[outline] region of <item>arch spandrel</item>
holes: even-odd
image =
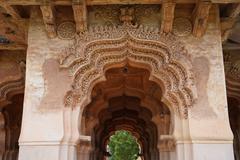
[[[197,97],[196,93],[196,89],[192,72],[191,58],[182,44],[182,43],[177,40],[176,37],[170,34],[163,34],[157,29],[140,26],[135,26],[123,25],[118,27],[96,27],[89,29],[89,31],[76,35],[74,43],[70,46],[64,49],[60,57],[60,68],[69,69],[70,73],[73,78],[72,86],[72,90],[67,93],[66,92],[65,105],[73,107],[83,103],[85,107],[90,101],[90,96],[93,86],[98,82],[105,80],[105,72],[107,67],[127,63],[142,68],[147,68],[150,72],[150,79],[160,85],[163,92],[162,102],[171,107],[183,117],[187,118],[187,109],[192,106]]]

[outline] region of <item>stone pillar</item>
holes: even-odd
[[[59,51],[58,47],[64,46],[66,42],[58,39],[49,39],[46,33],[44,24],[42,20],[42,15],[38,7],[32,9],[29,25],[28,38],[28,46],[26,62],[26,73],[25,94],[23,114],[21,132],[19,140],[19,160],[76,160],[76,143],[71,142],[71,138],[67,135],[65,135],[65,130],[68,130],[67,126],[64,126],[64,114],[65,114],[63,101],[66,91],[69,90],[67,79],[62,77],[68,77],[67,72],[59,73],[57,55]]]
[[[175,133],[176,141],[176,160],[233,160],[233,148],[232,144],[233,138],[229,123],[228,111],[226,93],[225,77],[224,72],[223,58],[221,36],[219,14],[219,10],[218,5],[213,5],[209,17],[207,30],[205,35],[201,38],[196,38],[191,36],[182,38],[180,38],[184,43],[188,51],[192,56],[193,71],[195,76],[195,80],[197,87],[198,98],[191,109],[189,111],[188,119],[182,121],[181,123],[182,133]]]

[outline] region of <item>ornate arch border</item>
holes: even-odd
[[[23,62],[19,62],[19,66],[21,74],[20,75],[17,79],[14,80],[10,80],[5,82],[1,84],[0,85],[0,103],[2,107],[12,102],[10,102],[11,97],[15,95],[20,93],[24,93],[25,83],[25,63]]]
[[[89,29],[89,31],[76,35],[74,43],[63,50],[60,57],[60,68],[69,69],[71,75],[73,79],[71,90],[67,92],[64,100],[65,106],[75,107],[76,106],[84,106],[83,109],[91,100],[91,92],[94,85],[99,82],[105,80],[104,74],[107,69],[110,66],[118,64],[127,63],[150,70],[150,80],[155,81],[161,88],[163,92],[162,101],[175,112],[179,113],[181,117],[188,118],[188,108],[192,106],[197,96],[196,88],[192,71],[192,67],[191,58],[184,47],[184,45],[176,39],[176,37],[171,34],[163,34],[157,29],[141,26],[133,26],[125,24],[117,27],[113,26],[104,26],[106,27],[97,26]]]

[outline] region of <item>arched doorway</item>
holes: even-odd
[[[170,121],[170,110],[161,102],[162,92],[159,86],[154,82],[149,80],[149,74],[150,76],[149,70],[133,67],[127,64],[122,67],[108,69],[105,74],[106,78],[106,81],[96,84],[92,91],[91,97],[92,101],[85,109],[83,112],[82,123],[82,129],[81,133],[90,136],[92,140],[90,158],[96,160],[103,160],[104,156],[107,154],[106,147],[109,138],[115,131],[124,129],[130,132],[137,137],[139,143],[140,143],[144,159],[149,160],[155,160],[159,159],[159,153],[161,149],[169,152],[175,147],[166,145],[163,143],[173,143],[173,139],[168,141],[164,140],[160,141],[160,136],[167,137],[172,134],[172,128]],[[84,159],[79,154],[79,159]]]
[[[18,141],[20,134],[22,118],[23,106],[24,94],[17,94],[13,96],[8,100],[12,103],[0,107],[0,139],[1,137],[0,144],[0,159],[7,160],[17,160],[18,158],[18,152],[19,148]]]
[[[240,104],[238,100],[239,99],[229,97],[228,99],[228,103],[229,115],[230,124],[234,137],[233,145],[234,149],[234,154],[235,160],[240,160]]]
[[[196,88],[193,76],[191,58],[182,44],[178,42],[174,36],[170,35],[161,34],[158,29],[151,29],[140,26],[139,27],[128,24],[124,24],[120,27],[94,28],[89,32],[85,32],[76,36],[73,44],[65,49],[64,49],[60,58],[60,68],[69,70],[72,77],[71,89],[66,93],[64,101],[65,105],[64,112],[64,135],[61,143],[78,145],[78,148],[70,147],[67,150],[63,144],[62,148],[61,157],[73,156],[73,152],[78,152],[82,159],[95,158],[93,152],[104,154],[99,148],[103,148],[105,142],[99,141],[99,135],[106,139],[109,135],[104,133],[99,125],[104,126],[100,123],[98,123],[99,119],[105,123],[112,122],[117,122],[117,120],[109,118],[117,114],[121,114],[129,111],[130,115],[125,116],[135,123],[143,122],[141,126],[131,129],[138,131],[142,139],[143,149],[145,152],[145,157],[152,159],[158,159],[160,153],[161,158],[170,159],[175,156],[159,152],[168,152],[174,148],[175,141],[182,141],[187,140],[189,131],[187,117],[188,119],[188,108],[192,107],[197,95]],[[122,72],[120,78],[127,70],[127,73],[144,72],[146,81],[139,84],[135,83],[140,79],[131,79],[132,83],[129,89],[124,90],[118,89],[104,93],[102,99],[107,104],[102,104],[95,108],[98,111],[85,111],[93,104],[94,98],[99,98],[94,96],[98,92],[96,88],[103,88],[104,83],[111,84],[108,80],[114,81],[114,77],[107,76]],[[121,108],[123,105],[118,106],[119,110],[115,112],[107,110],[109,104],[113,105],[112,101],[122,102],[124,98],[126,102],[134,102],[133,107]],[[158,127],[161,122],[156,116],[156,112],[159,117],[165,113],[169,114],[169,124],[162,127],[167,129],[161,135]],[[157,88],[159,94],[155,97],[148,93],[153,88]],[[89,131],[87,121],[91,121],[91,126],[98,128],[93,132]],[[97,113],[92,120],[88,120],[92,113]],[[108,133],[119,123],[113,123],[112,128],[108,129]],[[118,84],[125,84],[130,83],[130,79],[125,81]],[[120,127],[124,126],[123,120],[120,117]],[[154,98],[159,104],[152,104]],[[132,108],[144,108],[140,111]],[[149,148],[144,150],[145,145]],[[141,114],[150,113],[145,116]],[[180,148],[179,153],[184,149]],[[172,154],[176,154],[173,150]],[[147,86],[143,85],[146,82]],[[149,139],[143,138],[148,137]]]

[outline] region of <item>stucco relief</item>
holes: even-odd
[[[23,58],[16,58],[16,60],[8,60],[5,62],[2,61],[2,65],[3,64],[0,68],[2,69],[0,75],[5,75],[1,77],[0,86],[0,106],[3,106],[11,102],[8,100],[14,95],[19,93],[23,93],[25,84],[25,62],[21,59]],[[6,76],[6,74],[10,74],[8,75]],[[2,68],[5,67],[7,68]]]
[[[173,34],[180,37],[183,37],[191,35],[192,31],[192,24],[190,20],[189,19],[180,17],[181,18],[178,18],[174,19],[173,26]]]
[[[93,26],[100,25],[104,26],[121,25],[121,21],[120,21],[119,17],[121,13],[119,11],[124,8],[129,8],[133,9],[132,11],[133,19],[132,19],[134,24],[142,24],[154,27],[160,27],[161,13],[161,6],[159,5],[131,5],[127,7],[124,7],[120,5],[106,5],[102,6],[93,6],[89,7],[88,12],[88,18],[89,16],[88,22],[89,26]]]
[[[74,43],[70,46],[64,49],[60,57],[60,68],[69,69],[71,76],[73,77],[72,90],[68,91],[64,101],[66,106],[74,107],[80,104],[85,105],[90,102],[90,97],[91,89],[97,82],[105,80],[104,73],[107,67],[123,63],[127,61],[142,68],[144,67],[149,69],[151,73],[150,79],[155,80],[161,86],[163,93],[162,101],[170,105],[183,117],[187,118],[188,108],[192,106],[197,96],[194,78],[192,71],[191,58],[184,47],[172,34],[161,34],[158,28],[148,27],[140,25],[132,25],[128,18],[128,17],[121,26],[100,26],[90,27],[89,31],[76,35]]]
[[[60,39],[69,40],[73,39],[76,32],[76,28],[74,23],[69,21],[65,22],[64,22],[59,25],[57,29],[57,34]]]

